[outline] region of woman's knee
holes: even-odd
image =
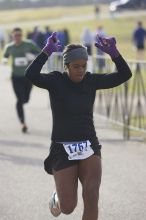
[[[77,200],[73,201],[69,201],[64,199],[64,201],[60,201],[60,208],[62,213],[67,215],[72,213],[74,210],[77,204]]]
[[[92,184],[94,185],[90,184],[89,184],[85,187],[83,187],[83,200],[86,201],[87,201],[91,204],[97,202],[99,198],[99,189],[100,185],[101,184],[97,185]]]

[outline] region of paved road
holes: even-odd
[[[3,73],[5,69],[1,68],[0,83],[0,220],[45,220],[54,219],[48,211],[48,198],[54,188],[53,178],[45,173],[43,169],[43,159],[47,156],[50,142],[51,124],[51,115],[47,92],[36,88],[33,89],[30,103],[26,107],[27,122],[30,130],[29,134],[23,135],[20,131],[19,124],[14,110],[15,98],[11,88],[11,84],[8,75]],[[103,173],[102,184],[100,192],[100,220],[146,220],[146,210],[145,206],[146,202],[146,144],[142,142],[126,142],[122,140],[122,134],[117,131],[112,129],[111,125],[105,120],[96,115],[95,118],[95,124],[98,135],[102,145],[103,145],[102,152]],[[68,216],[62,215],[57,219],[64,220],[81,220],[82,207],[81,190],[79,185],[79,197],[78,206],[72,215]]]

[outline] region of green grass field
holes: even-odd
[[[20,10],[10,11],[0,11],[0,24],[7,25],[6,27],[7,31],[10,31],[10,24],[13,28],[16,23],[20,22],[22,29],[23,27],[23,22],[28,23],[28,27],[26,24],[23,32],[25,33],[32,28],[37,25],[37,21],[44,20],[48,20],[48,24],[52,30],[56,31],[64,28],[68,28],[71,38],[71,42],[80,42],[81,33],[84,27],[89,27],[92,32],[95,32],[97,27],[100,25],[102,25],[108,35],[116,36],[118,47],[125,58],[130,59],[135,59],[135,52],[133,48],[132,41],[132,34],[138,20],[142,20],[145,24],[146,15],[138,17],[139,16],[113,19],[108,18],[102,19],[97,19],[96,17],[92,20],[80,20],[77,22],[71,22],[67,19],[63,23],[59,22],[61,17],[68,16],[66,17],[73,16],[94,15],[94,9],[92,5],[91,6],[73,7],[60,7],[35,9]],[[107,13],[107,5],[101,5],[101,14]],[[53,24],[49,24],[49,19],[53,19],[58,18],[58,23]],[[29,21],[34,22],[34,25],[30,28]],[[42,23],[41,29],[42,27],[42,31],[46,25]],[[9,29],[8,27],[9,24]]]
[[[81,7],[55,7],[49,8],[31,9],[25,9],[15,10],[9,11],[11,10],[5,11],[1,11],[0,14],[0,24],[5,24],[18,22],[23,21],[21,22],[28,21],[33,21],[31,20],[37,21],[36,19],[40,20],[43,19],[48,19],[59,18],[63,16],[73,16],[83,14],[91,14],[93,11],[93,6],[83,6]]]

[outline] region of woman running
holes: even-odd
[[[71,44],[67,45],[63,52],[63,62],[65,71],[63,73],[56,71],[54,71],[48,74],[40,74],[41,69],[49,57],[52,53],[60,50],[60,46],[57,37],[57,33],[53,33],[48,39],[46,46],[44,47],[42,51],[26,70],[26,76],[34,85],[49,90],[50,100],[53,118],[53,127],[51,139],[52,141],[50,148],[50,152],[44,163],[45,170],[49,174],[53,174],[55,180],[56,188],[49,203],[51,212],[54,216],[58,216],[60,213],[69,214],[73,212],[77,204],[77,198],[78,180],[81,182],[84,207],[82,220],[98,220],[98,209],[99,189],[101,181],[101,146],[96,135],[93,119],[93,108],[96,92],[96,90],[102,89],[106,89],[118,86],[128,80],[132,75],[130,70],[127,64],[120,54],[116,47],[116,42],[114,38],[103,38],[99,37],[98,41],[94,45],[106,53],[110,55],[117,68],[117,72],[109,74],[92,74],[86,71],[88,56],[86,48],[84,46],[76,44]]]

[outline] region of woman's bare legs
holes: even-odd
[[[92,156],[79,162],[79,178],[81,182],[82,186],[82,192],[84,204],[84,210],[82,220],[97,220],[98,218],[98,205],[99,193],[99,189],[101,181],[101,175],[102,171],[101,166],[101,159],[99,156],[95,155]]]
[[[79,166],[75,165],[68,168],[63,169],[59,171],[54,171],[53,173],[55,181],[57,193],[59,201],[59,205],[62,213],[66,214],[70,214],[75,208],[77,204],[77,197],[78,179],[78,167]]]
[[[82,220],[90,220],[88,219],[97,220],[98,218],[98,208],[99,190],[101,179],[101,160],[99,156],[95,155],[94,155],[84,160],[81,160],[78,165],[73,166],[59,171],[54,171],[53,175],[54,175],[55,182],[56,186],[57,194],[58,195],[60,208],[62,213],[67,214],[68,214],[72,213],[77,204],[77,195],[78,181],[78,177],[80,180],[82,185],[82,189],[84,205],[83,217]]]

